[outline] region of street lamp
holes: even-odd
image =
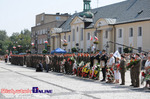
[[[107,40],[106,49],[106,53],[108,51],[109,45],[108,46],[108,42]]]
[[[45,48],[47,51],[47,47],[48,41],[43,42],[45,43]]]

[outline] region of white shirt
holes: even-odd
[[[148,59],[145,64],[145,68],[146,67],[150,66],[150,61]]]
[[[112,64],[115,63],[115,58],[112,56],[109,60],[108,64],[106,65],[110,66],[114,65]]]
[[[92,46],[92,51],[96,50],[95,49],[95,46]]]

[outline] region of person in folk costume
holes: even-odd
[[[133,79],[133,86],[136,87],[140,87],[140,80],[139,76],[140,78],[141,66],[141,59],[139,54],[138,53],[135,55],[135,59],[138,61],[140,61],[135,65],[133,65],[133,71],[134,69],[133,76],[134,76]]]
[[[105,83],[113,83],[114,81],[114,73],[113,68],[115,64],[115,59],[112,52],[111,54],[110,52],[110,58],[107,63],[107,69],[108,67],[107,72],[108,81]]]
[[[150,54],[148,54],[148,59],[146,60],[145,67],[146,74],[150,74]],[[149,90],[150,88],[150,79],[146,81],[145,89],[146,87],[147,89],[149,84]]]
[[[101,80],[102,82],[106,80],[106,69],[108,57],[107,57],[105,49],[104,51],[103,49],[102,54],[100,58],[100,65],[102,69],[103,79]]]
[[[119,57],[116,57],[116,62],[114,66],[114,71],[115,83],[119,83],[120,77],[121,76],[119,71],[120,59]]]
[[[119,70],[121,74],[121,78],[122,82],[120,85],[125,85],[125,78],[126,66],[126,60],[124,55],[121,55],[121,58]]]

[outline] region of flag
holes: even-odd
[[[114,54],[113,56],[117,58],[120,58],[121,60],[121,56],[119,52],[118,53],[118,49]]]
[[[95,35],[95,39],[98,40],[98,39]]]
[[[64,42],[66,42],[68,41],[64,39]]]
[[[90,34],[90,39],[92,42],[93,38]]]

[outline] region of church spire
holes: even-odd
[[[84,4],[83,12],[84,11],[85,12],[91,10],[91,5],[90,7],[91,0],[83,0]]]

